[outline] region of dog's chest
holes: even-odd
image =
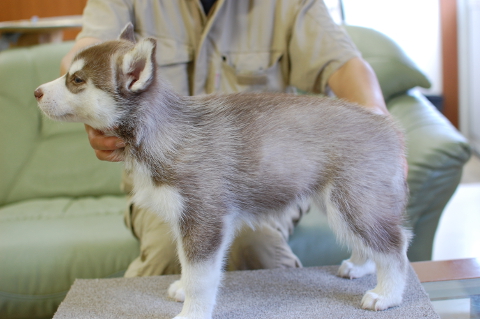
[[[139,207],[151,210],[167,221],[174,221],[179,219],[182,213],[184,200],[182,196],[177,188],[166,184],[156,185],[152,177],[151,171],[143,164],[136,162],[131,165],[130,169],[133,182],[133,197],[132,199],[135,205],[139,205]]]

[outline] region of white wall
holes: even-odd
[[[459,96],[460,112],[460,128],[462,132],[469,140],[475,150],[480,154],[480,0],[458,0],[459,44],[459,88],[460,92]]]
[[[387,35],[393,39],[404,49],[407,54],[429,78],[432,83],[432,88],[429,90],[424,90],[424,93],[438,95],[442,94],[441,50],[439,0],[343,0],[345,12],[346,23],[352,25],[356,25],[373,28]]]

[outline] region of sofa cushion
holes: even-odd
[[[88,197],[77,199],[65,198],[30,200],[0,208],[0,272],[0,313],[7,318],[39,318],[51,316],[76,278],[102,278],[122,275],[131,261],[139,255],[138,243],[124,225],[122,215],[127,204],[124,197],[105,196],[96,198]]]
[[[357,47],[362,53],[362,57],[369,63],[375,72],[380,84],[385,100],[387,101],[394,96],[405,92],[417,86],[425,88],[428,88],[432,85],[426,76],[394,41],[385,35],[372,29],[355,26],[343,26]]]

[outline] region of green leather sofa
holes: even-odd
[[[120,189],[121,164],[98,161],[90,147],[82,125],[52,122],[40,114],[32,92],[40,84],[58,77],[60,58],[71,48],[72,42],[8,50],[0,53],[0,318],[51,318],[71,285],[76,278],[101,278],[121,276],[129,264],[138,254],[138,243],[124,225],[122,216],[126,201]],[[408,143],[409,182],[411,197],[408,207],[409,223],[415,234],[409,253],[410,260],[427,260],[431,258],[433,238],[443,209],[459,183],[462,167],[471,154],[466,141],[458,132],[422,95],[411,90],[417,86],[429,87],[429,82],[395,43],[376,31],[355,27],[345,27],[376,72],[390,111],[405,129]],[[305,266],[336,264],[348,256],[347,251],[336,243],[334,236],[327,227],[325,219],[313,206],[311,211],[302,219],[290,241],[292,248],[299,256]]]

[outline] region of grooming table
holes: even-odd
[[[241,319],[258,318],[390,318],[440,318],[434,311],[429,299],[413,270],[410,269],[403,304],[384,311],[375,312],[361,309],[360,304],[363,294],[377,284],[375,274],[352,280],[336,277],[338,266],[327,266],[296,269],[282,269],[228,272],[224,274],[223,284],[219,291],[213,318],[237,318]],[[171,283],[178,279],[178,275],[152,277],[81,280],[76,280],[53,319],[74,318],[123,319],[172,318],[181,311],[182,303],[176,302],[168,297],[167,289]]]

